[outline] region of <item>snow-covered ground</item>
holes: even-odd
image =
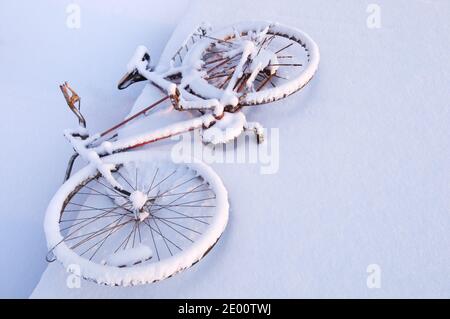
[[[218,244],[207,257],[188,271],[156,284],[130,288],[108,288],[83,281],[80,289],[69,289],[66,284],[67,273],[59,263],[47,267],[31,297],[123,298],[256,297],[450,297],[450,234],[450,177],[449,82],[450,66],[446,61],[450,47],[448,39],[450,6],[448,1],[402,0],[392,1],[324,0],[246,1],[197,1],[176,11],[184,13],[161,59],[168,57],[186,31],[205,20],[219,26],[250,19],[274,20],[303,29],[319,43],[322,58],[319,73],[307,88],[286,100],[248,110],[247,117],[262,123],[266,128],[279,128],[278,152],[273,152],[273,161],[280,160],[276,174],[263,175],[257,164],[213,164],[229,191],[231,207],[229,225]],[[5,199],[2,203],[2,296],[23,296],[44,266],[45,245],[41,225],[46,204],[58,186],[70,150],[57,133],[73,123],[52,83],[69,77],[83,96],[88,119],[96,119],[93,130],[104,127],[126,114],[142,85],[119,94],[115,89],[116,81],[136,44],[146,44],[158,57],[175,23],[176,16],[165,13],[166,5],[151,5],[152,19],[146,19],[139,4],[127,9],[118,2],[107,6],[80,1],[84,19],[80,30],[54,29],[53,23],[65,20],[64,4],[48,3],[42,17],[35,17],[38,4],[23,21],[41,18],[30,34],[23,26],[0,32],[0,59],[11,72],[2,72],[0,78],[3,85],[7,118],[1,130],[3,136],[16,136],[17,141],[6,142],[6,151],[2,152]],[[133,108],[137,109],[162,96],[157,90],[147,86]],[[368,269],[381,270],[381,288],[369,289],[367,285]],[[374,8],[381,11],[381,28],[368,28],[367,19]],[[2,23],[15,20],[4,13],[19,10],[16,4],[1,3]],[[161,116],[149,117],[135,131],[147,125],[160,125],[169,120]],[[39,133],[43,141],[33,142],[29,154],[22,146]],[[276,134],[269,136],[268,144],[276,145]],[[19,165],[30,171],[18,175]],[[23,91],[20,83],[33,86]]]
[[[82,97],[82,107],[88,120],[88,125],[95,130],[103,128],[125,116],[139,93],[140,88],[132,88],[125,94],[116,90],[117,83],[124,70],[124,65],[137,45],[145,41],[151,47],[155,57],[159,56],[189,1],[179,0],[165,1],[163,6],[142,0],[134,0],[131,7],[127,2],[116,0],[106,2],[81,0],[73,1],[2,1],[0,3],[0,80],[2,121],[0,128],[2,139],[2,149],[0,153],[2,180],[0,210],[2,221],[0,225],[0,297],[28,297],[37,283],[47,264],[44,259],[46,252],[46,247],[42,224],[45,210],[52,195],[61,183],[71,150],[62,136],[63,129],[76,125],[76,119],[70,114],[57,85],[66,80],[70,82]],[[79,4],[81,21],[80,28],[70,29],[65,22],[73,11],[72,3]]]

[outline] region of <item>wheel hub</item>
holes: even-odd
[[[129,198],[130,202],[132,203],[133,209],[139,211],[143,208],[146,203],[148,199],[147,195],[140,191],[136,191],[132,192]]]

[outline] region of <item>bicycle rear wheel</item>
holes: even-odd
[[[234,25],[211,35],[204,36],[203,40],[196,43],[188,52],[184,62],[183,77],[187,78],[188,88],[194,94],[206,99],[216,98],[220,99],[226,91],[232,91],[234,95],[239,97],[239,106],[263,104],[284,98],[296,92],[302,88],[312,79],[318,68],[320,57],[318,46],[308,35],[297,29],[270,22],[248,22]],[[238,65],[246,50],[254,50],[243,65]],[[234,80],[234,73],[237,69],[238,73]],[[258,70],[258,63],[264,66]]]
[[[126,286],[154,282],[167,278],[193,265],[206,255],[218,240],[225,228],[228,220],[228,202],[226,190],[220,179],[211,168],[199,162],[176,164],[166,155],[146,151],[123,153],[105,157],[103,161],[116,165],[113,175],[132,195],[127,197],[112,188],[93,166],[87,166],[74,175],[58,190],[48,207],[45,219],[45,231],[49,248],[52,254],[67,267],[74,264],[79,266],[82,277],[102,284]],[[136,201],[132,196],[141,200],[142,210],[138,215],[132,207]]]

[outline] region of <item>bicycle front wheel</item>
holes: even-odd
[[[81,276],[101,284],[126,286],[155,282],[169,277],[193,265],[206,255],[215,244],[225,229],[228,219],[228,202],[226,190],[222,182],[212,169],[200,162],[184,163],[179,164],[172,162],[169,156],[153,152],[144,151],[122,153],[105,157],[104,161],[116,166],[113,175],[132,195],[127,197],[113,189],[94,167],[89,165],[74,175],[58,190],[48,207],[45,219],[45,232],[50,252],[67,267],[74,265],[79,266]],[[137,197],[142,207],[139,214],[133,208]]]

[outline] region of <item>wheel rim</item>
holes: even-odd
[[[125,285],[156,281],[166,278],[198,261],[211,247],[217,240],[225,227],[228,216],[228,203],[226,199],[226,192],[217,176],[207,167],[200,163],[181,165],[159,160],[155,162],[144,161],[120,163],[121,159],[114,155],[112,162],[121,164],[113,174],[131,191],[138,189],[148,194],[149,201],[144,204],[149,216],[142,220],[136,219],[131,201],[106,184],[102,177],[86,170],[76,177],[78,186],[70,185],[73,181],[69,181],[52,202],[46,215],[46,233],[50,248],[65,265],[73,263],[82,265],[82,276],[101,283]],[[154,254],[151,258],[130,263],[120,264],[109,262],[109,256],[132,249],[138,248],[143,245],[151,248]],[[143,160],[137,151],[133,158]],[[55,225],[55,214],[58,210],[59,214]],[[146,174],[138,171],[146,167]],[[54,234],[57,225],[58,236]]]
[[[270,65],[277,68],[276,74],[268,74],[267,69],[259,72],[252,86],[246,87],[246,82],[249,76],[248,67],[252,61],[247,62],[239,79],[231,88],[240,99],[240,105],[251,105],[265,103],[286,97],[304,87],[311,79],[317,70],[320,58],[318,48],[312,39],[301,31],[276,24],[262,23],[243,23],[233,28],[229,28],[207,37],[192,48],[185,60],[185,66],[196,65],[194,69],[187,69],[186,76],[190,75],[192,80],[189,84],[188,90],[203,98],[220,98],[225,89],[229,88],[231,75],[243,53],[235,55],[230,53],[238,47],[239,41],[246,40],[252,37],[252,32],[268,29],[264,37],[254,41],[259,48],[258,55],[265,51],[273,52],[277,57],[277,63]],[[202,66],[198,66],[197,60],[202,60]],[[192,76],[193,72],[197,76]]]

